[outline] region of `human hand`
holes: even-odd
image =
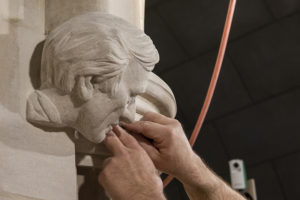
[[[206,166],[199,156],[194,153],[185,135],[181,125],[177,120],[169,118],[159,114],[153,113],[147,113],[140,121],[129,124],[121,124],[136,137],[140,144],[146,151],[149,155],[157,168],[162,171],[177,177],[183,184],[191,200],[205,199],[210,200],[228,199],[237,200],[245,200],[238,193],[233,190]]]
[[[103,169],[99,176],[99,182],[104,188],[110,197],[115,200],[140,200],[157,199],[159,200],[164,199],[162,182],[153,163],[147,154],[134,138],[119,126],[115,126],[111,132],[107,134],[104,143],[113,156],[105,160]]]
[[[186,176],[198,168],[195,161],[200,159],[193,151],[190,145],[181,125],[177,120],[170,118],[164,116],[160,114],[150,112],[145,114],[141,120],[130,124],[122,123],[125,129],[132,132],[141,145],[149,155],[157,168],[164,172],[172,175],[183,181],[185,179],[189,176]]]

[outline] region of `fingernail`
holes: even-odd
[[[122,122],[118,125],[125,130],[129,130],[127,128],[128,124],[124,122]]]
[[[119,125],[116,125],[116,128],[120,130],[121,129],[123,128]]]
[[[111,136],[115,136],[115,133],[112,131],[110,131],[106,133],[106,137],[107,135],[108,137]]]
[[[121,126],[126,126],[128,124],[126,123],[121,121],[119,124]]]
[[[113,125],[112,128],[112,130],[116,130],[117,129],[117,125]]]
[[[118,137],[120,137],[124,130],[125,129],[123,129],[118,125],[116,125],[116,128],[117,132],[116,133]]]
[[[111,126],[115,126],[119,124],[115,123],[113,124],[111,124]]]

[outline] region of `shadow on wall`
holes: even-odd
[[[45,41],[46,40],[44,40],[39,43],[36,46],[31,57],[30,62],[29,74],[31,82],[32,85],[35,90],[39,89],[41,85],[41,79],[40,75],[41,69],[41,65],[43,49]],[[55,133],[60,132],[64,132],[70,139],[74,144],[74,139],[73,135],[74,131],[72,128],[64,127],[63,128],[59,127],[52,127],[44,126],[39,124],[28,122],[33,126],[46,132],[53,132]]]
[[[79,167],[77,168],[78,176],[78,198],[79,200],[96,199],[106,200],[110,199],[106,197],[104,189],[101,187],[100,186],[98,182],[98,175],[100,171],[98,169],[94,169],[83,167]]]
[[[39,89],[41,84],[40,73],[41,69],[41,65],[42,55],[44,44],[45,41],[41,41],[35,48],[33,54],[30,61],[30,66],[29,73],[32,85],[34,89]]]

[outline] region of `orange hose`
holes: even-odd
[[[219,75],[223,61],[228,41],[230,31],[233,17],[236,3],[236,0],[230,0],[225,25],[223,32],[222,38],[216,62],[212,76],[206,97],[202,108],[195,126],[192,134],[189,140],[191,146],[193,146],[197,138],[209,108],[215,89]],[[164,187],[165,187],[173,180],[173,176],[169,175],[163,182]]]

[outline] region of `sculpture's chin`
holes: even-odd
[[[120,119],[120,117],[124,111],[124,107],[120,107],[116,108],[109,112],[106,109],[106,112],[102,111],[99,111],[95,109],[91,108],[87,109],[85,106],[85,108],[81,110],[75,124],[74,123],[74,128],[77,130],[89,141],[97,144],[102,142],[105,138],[107,133],[112,129],[112,125],[118,124]]]
[[[105,140],[106,134],[106,133],[110,131],[111,129],[111,127],[109,126],[105,128],[101,127],[91,130],[90,130],[87,132],[83,130],[82,132],[81,130],[81,134],[88,140],[93,143],[97,144],[103,142],[104,138]]]

